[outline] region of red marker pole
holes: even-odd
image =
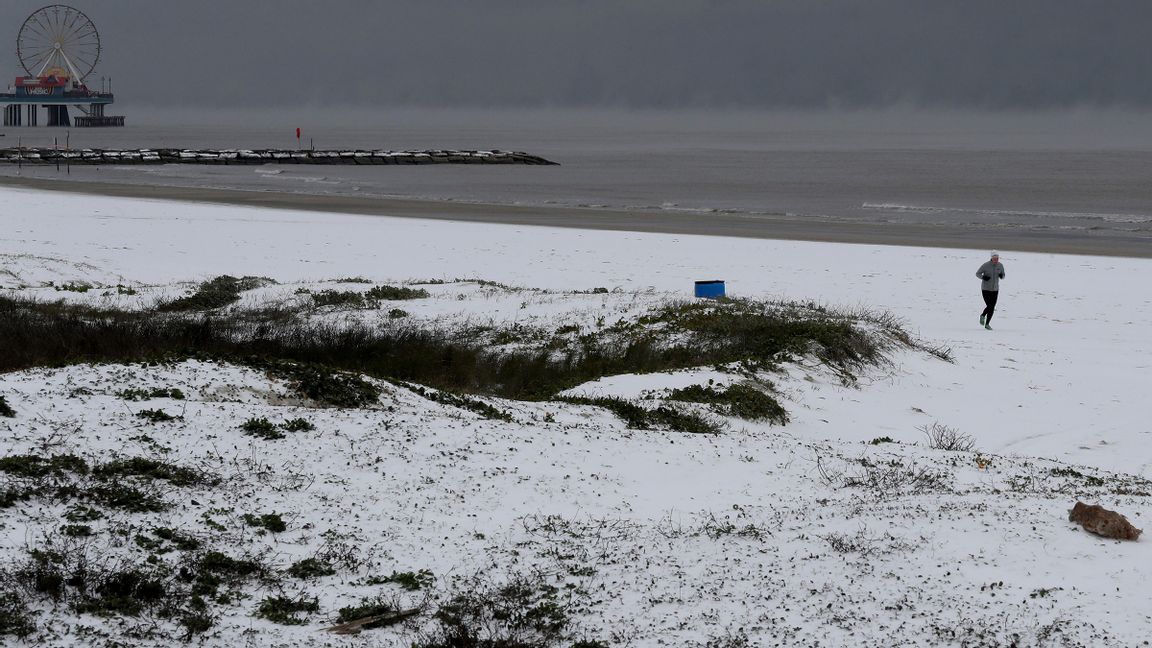
[[[300,150],[300,146],[301,130],[298,126],[296,129],[296,135],[298,142],[298,147],[297,145],[298,150]]]

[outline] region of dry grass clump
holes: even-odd
[[[972,451],[975,447],[975,439],[969,435],[958,430],[941,424],[936,421],[931,424],[917,427],[926,437],[930,448],[939,450],[965,452]]]

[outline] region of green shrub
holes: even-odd
[[[787,424],[788,418],[787,412],[773,396],[748,385],[734,384],[720,390],[699,385],[694,385],[681,389],[672,390],[669,399],[709,404],[720,413],[748,420],[759,421],[767,421],[779,425]]]
[[[406,300],[429,297],[427,290],[383,285],[374,287],[362,293],[354,291],[340,291],[327,289],[310,294],[316,307],[331,306],[349,308],[378,308],[381,301]]]
[[[0,458],[0,471],[15,477],[37,479],[49,476],[61,476],[65,473],[71,473],[83,475],[89,473],[89,466],[85,460],[74,455],[53,455],[47,458],[37,455],[13,455]]]
[[[46,595],[54,601],[60,600],[65,591],[65,581],[67,576],[64,565],[65,557],[57,551],[44,551],[32,548],[29,552],[30,561],[16,569],[13,574],[13,579],[23,585],[26,589],[36,593]]]
[[[543,334],[522,347],[493,349],[489,343],[500,331],[479,338],[441,329],[305,320],[278,312],[254,311],[178,317],[55,302],[47,303],[0,294],[0,368],[0,372],[79,362],[120,362],[195,357],[227,360],[261,368],[290,382],[296,393],[322,404],[341,407],[374,406],[380,394],[361,375],[427,385],[443,391],[543,401],[564,390],[605,376],[655,372],[704,366],[739,365],[741,371],[770,370],[791,356],[809,354],[821,359],[849,382],[855,367],[883,360],[885,350],[897,345],[921,349],[892,319],[877,315],[837,313],[808,305],[743,301],[672,304],[656,308],[639,319],[609,326],[595,334],[560,336]]]
[[[394,603],[380,597],[362,599],[359,605],[343,607],[338,610],[337,623],[344,623],[376,617],[381,617],[360,625],[361,629],[372,629],[394,625],[402,622],[406,619],[419,613],[420,609],[399,610]]]
[[[170,506],[157,496],[120,482],[113,483],[101,484],[76,492],[78,496],[95,502],[106,507],[119,509],[130,512],[142,513],[147,512],[162,512]]]
[[[16,414],[15,410],[8,404],[4,396],[0,396],[0,417],[14,418]]]
[[[108,561],[96,559],[70,542],[67,550],[30,548],[26,560],[18,561],[6,575],[11,584],[32,595],[33,600],[50,599],[55,609],[64,603],[72,612],[106,617],[119,616],[138,616],[146,612],[165,618],[171,616],[181,604],[182,590],[171,578],[171,570],[163,564],[147,564],[132,566],[118,560]]]
[[[510,422],[514,419],[509,413],[477,399],[444,391],[433,391],[414,385],[407,385],[413,392],[431,401],[471,411],[487,419],[505,420]]]
[[[111,480],[129,476],[150,480],[161,480],[166,481],[175,486],[193,486],[205,484],[217,484],[219,480],[210,478],[203,473],[194,469],[180,466],[161,460],[142,457],[133,457],[122,459],[117,459],[98,466],[93,469],[93,474],[99,478]]]
[[[17,501],[36,496],[49,497],[58,500],[86,500],[102,506],[133,512],[157,512],[165,510],[169,506],[151,491],[146,492],[124,481],[124,477],[165,480],[176,486],[197,485],[208,481],[198,472],[151,459],[137,458],[118,460],[91,469],[83,459],[70,455],[58,455],[47,458],[31,455],[18,455],[0,458],[0,471],[16,477],[32,480],[40,480],[51,476],[52,482],[35,482],[20,489],[10,488],[0,494],[0,506],[10,506]],[[63,516],[70,522],[91,521],[102,517],[102,513],[90,507],[73,507]],[[69,479],[69,475],[85,475],[90,472],[97,481],[93,484]]]
[[[318,403],[330,406],[353,408],[366,406],[378,402],[380,393],[379,389],[358,375],[317,366],[296,365],[284,371],[297,380],[295,388],[305,396]]]
[[[284,432],[298,432],[315,430],[315,426],[305,419],[299,418],[287,420],[280,424],[275,424],[263,417],[256,418],[254,417],[244,422],[240,427],[247,435],[259,437],[268,440],[273,440],[286,438]]]
[[[427,290],[393,286],[387,285],[374,286],[363,295],[370,300],[384,301],[407,300],[423,298],[427,298],[429,294]]]
[[[167,312],[212,310],[226,306],[238,301],[242,292],[267,285],[275,282],[267,278],[245,276],[242,279],[226,275],[222,275],[201,284],[193,295],[176,299],[160,305],[158,310]]]
[[[185,399],[185,395],[180,389],[174,388],[156,388],[151,390],[145,389],[127,389],[117,392],[117,396],[128,401],[137,401],[148,400],[156,398],[169,398],[179,400]]]
[[[257,515],[244,514],[243,519],[248,526],[260,528],[273,533],[277,533],[285,531],[287,527],[280,515],[275,513]]]
[[[268,440],[283,439],[284,435],[274,423],[263,417],[252,417],[239,426],[247,435],[259,437]]]
[[[165,548],[162,540],[156,539],[151,537],[137,534],[133,539],[136,545],[150,552],[165,553],[170,549]]]
[[[27,608],[45,609],[50,602],[53,617],[81,614],[102,617],[140,617],[148,626],[149,638],[168,639],[162,634],[152,634],[165,619],[182,627],[186,639],[207,632],[214,624],[213,612],[208,603],[229,604],[242,597],[237,588],[265,572],[258,562],[230,558],[217,552],[184,555],[174,564],[152,556],[137,565],[86,551],[83,544],[69,541],[61,547],[32,548],[25,558],[4,567],[4,584],[0,588],[0,644],[7,645],[4,635],[25,636],[34,631]],[[179,541],[180,534],[167,529],[154,529],[156,535]],[[138,537],[147,548],[155,541],[149,538]],[[108,625],[124,625],[125,621],[112,621]],[[142,635],[130,634],[138,640]]]
[[[297,418],[284,421],[280,427],[287,432],[291,432],[312,431],[316,429],[314,424],[302,418]]]
[[[264,573],[264,567],[257,561],[246,559],[237,559],[216,551],[209,551],[186,559],[178,572],[179,579],[192,584],[191,594],[200,596],[217,595],[221,586],[235,587]]]
[[[500,585],[480,583],[465,591],[458,592],[439,607],[434,616],[435,626],[413,643],[413,648],[518,648],[554,646],[562,639],[570,621],[569,612],[558,595],[558,589],[544,582],[521,577]]]
[[[340,608],[338,612],[337,623],[346,623],[354,620],[391,613],[396,611],[395,607],[389,603],[376,599],[365,599],[359,605]]]
[[[201,545],[200,541],[195,538],[190,536],[166,527],[156,527],[151,532],[158,538],[169,542],[177,549],[184,551],[193,551],[199,549]]]
[[[299,579],[310,579],[335,574],[335,569],[327,561],[315,558],[308,558],[293,563],[286,571],[289,575]]]
[[[76,612],[101,616],[137,616],[146,609],[154,608],[163,604],[169,594],[165,585],[159,574],[129,568],[124,570],[102,574],[92,590],[82,589],[82,597],[72,605]]]
[[[69,282],[59,286],[54,286],[56,291],[64,291],[80,293],[85,293],[92,289],[92,285],[82,282]]]
[[[415,572],[393,572],[390,576],[382,577],[372,577],[367,580],[366,584],[377,585],[391,583],[399,585],[403,589],[409,591],[417,591],[423,588],[430,587],[435,581],[435,576],[431,571],[424,569]]]
[[[1054,468],[1050,469],[1050,474],[1057,477],[1074,478],[1083,480],[1085,485],[1098,487],[1105,485],[1106,481],[1099,477],[1091,475],[1087,475],[1070,467],[1063,467],[1061,468]]]
[[[657,427],[664,427],[676,431],[697,434],[715,434],[720,432],[719,425],[701,416],[691,412],[684,412],[670,407],[661,406],[649,411],[649,425]]]
[[[93,531],[91,526],[84,524],[71,524],[67,525],[61,525],[60,530],[61,534],[70,537],[89,537],[93,535]]]
[[[576,404],[598,406],[609,410],[623,420],[629,428],[644,430],[663,428],[684,432],[712,434],[721,431],[718,425],[694,413],[682,412],[666,406],[661,406],[654,409],[648,409],[630,401],[617,397],[563,397],[556,400]]]
[[[205,611],[196,611],[181,616],[179,620],[180,624],[185,628],[184,640],[187,641],[196,635],[205,633],[212,628],[216,620]]]
[[[255,614],[259,618],[263,618],[275,623],[283,625],[303,625],[307,621],[296,615],[303,613],[311,613],[319,610],[318,600],[314,597],[309,599],[301,595],[300,597],[292,598],[281,596],[268,597],[262,600]]]
[[[663,305],[639,320],[640,325],[662,325],[671,330],[690,334],[700,343],[706,344],[736,360],[749,357],[769,360],[781,353],[802,354],[813,353],[827,362],[838,365],[858,364],[876,359],[881,355],[882,347],[876,339],[854,325],[850,317],[833,313],[823,308],[790,304],[769,308],[756,301],[734,299],[723,303],[709,302],[685,302]]]
[[[98,510],[88,507],[74,506],[64,513],[64,519],[70,522],[89,522],[98,520],[104,518],[104,514]]]
[[[353,308],[361,308],[372,307],[371,302],[366,302],[364,294],[353,291],[337,291],[329,289],[310,294],[316,307],[331,306]]]
[[[167,413],[160,409],[145,409],[136,413],[137,417],[143,418],[153,423],[165,422],[177,420],[180,417],[167,414]]]
[[[0,509],[9,508],[13,506],[17,503],[29,499],[35,493],[27,489],[13,488],[0,489]]]
[[[36,629],[33,619],[22,598],[14,591],[2,591],[0,595],[0,636],[11,635],[22,639],[32,634]]]
[[[210,551],[197,558],[196,564],[199,569],[206,572],[236,578],[243,578],[258,574],[262,571],[261,565],[256,561],[245,559],[235,559],[220,552]]]

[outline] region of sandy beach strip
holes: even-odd
[[[849,222],[797,216],[726,213],[679,213],[632,211],[558,206],[531,206],[260,191],[76,181],[62,181],[0,175],[0,185],[107,196],[239,205],[243,206],[455,221],[602,230],[863,244],[970,249],[993,248],[1026,252],[1152,258],[1152,240],[1109,232],[1082,230],[1042,230],[1005,227],[988,228],[879,222]]]

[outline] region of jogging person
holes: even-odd
[[[975,275],[982,280],[982,295],[986,306],[980,317],[980,322],[986,329],[991,330],[990,323],[993,316],[998,297],[999,281],[1005,277],[1005,270],[999,259],[998,251],[992,251],[990,260],[981,265]]]

